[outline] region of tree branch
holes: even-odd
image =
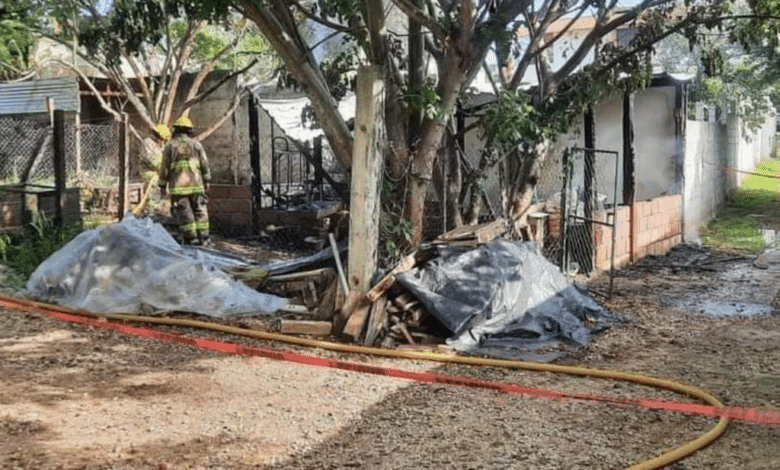
[[[356,29],[334,23],[321,17],[315,15],[305,7],[297,0],[290,0],[293,5],[307,18],[321,25],[339,32],[344,33],[355,33],[358,31]]]
[[[559,69],[554,73],[550,81],[554,85],[570,74],[576,67],[580,65],[587,55],[593,48],[597,41],[604,37],[608,33],[629,22],[636,19],[645,11],[652,8],[671,3],[672,0],[644,0],[641,4],[617,16],[605,23],[606,15],[599,18],[596,25],[589,33],[569,60]]]
[[[170,122],[181,76],[183,67],[190,55],[197,31],[202,27],[202,23],[189,23],[186,31],[176,48],[175,61],[176,66],[167,85],[167,99],[165,102],[162,114],[160,118],[162,122],[166,123]]]
[[[206,78],[215,67],[219,59],[231,49],[237,45],[243,37],[246,28],[243,28],[236,37],[205,64],[201,68],[189,89],[186,98],[186,102],[196,97],[201,86]],[[242,73],[250,67],[246,67],[240,72]],[[256,59],[253,63],[257,63]]]
[[[447,39],[448,34],[434,19],[416,6],[407,0],[391,0],[402,12],[421,25],[427,28],[439,41],[443,42]]]
[[[228,74],[207,90],[200,94],[188,99],[182,106],[182,113],[183,113],[194,105],[202,101],[207,97],[218,89],[222,85],[234,77],[242,74],[248,70],[260,60],[255,58],[253,61],[242,69]]]

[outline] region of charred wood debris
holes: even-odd
[[[230,274],[254,289],[288,298],[290,303],[271,324],[271,329],[284,334],[334,338],[364,345],[390,348],[435,349],[443,347],[444,339],[450,334],[413,294],[406,290],[396,279],[400,274],[422,265],[430,259],[432,250],[418,250],[404,257],[366,292],[347,291],[340,263],[333,263],[333,257],[322,267],[275,275],[262,268],[230,270]],[[476,247],[505,234],[506,224],[502,218],[491,222],[459,228],[438,236],[430,246],[443,245],[462,247]],[[335,243],[332,239],[331,254],[336,251]]]

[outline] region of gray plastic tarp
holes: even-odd
[[[573,283],[560,272],[558,268],[538,253],[535,244],[498,239],[472,249],[440,247],[438,255],[424,265],[402,274],[397,280],[419,298],[430,313],[454,334],[446,341],[455,349],[468,352],[507,357],[531,357],[530,351],[555,342],[562,342],[577,347],[586,345],[594,333],[621,319],[599,306],[587,293],[585,289]]]
[[[29,295],[39,299],[93,312],[134,313],[166,310],[183,311],[218,317],[266,314],[272,313],[289,303],[284,298],[257,292],[223,272],[191,257],[169,234],[164,227],[148,218],[140,219],[126,217],[123,221],[83,232],[46,260],[33,272],[26,286]]]

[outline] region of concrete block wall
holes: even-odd
[[[230,236],[250,235],[253,231],[253,206],[250,186],[237,185],[211,184],[208,193],[208,207],[211,230],[215,233]]]
[[[684,220],[683,224],[684,230],[683,236],[686,241],[693,241],[700,238],[700,228],[715,214],[717,207],[725,201],[727,193],[727,174],[724,170],[727,166],[727,155],[723,130],[724,126],[717,123],[694,121],[687,121],[686,144],[684,164],[684,200],[685,208],[683,212]]]
[[[700,235],[700,228],[714,216],[719,205],[725,202],[728,192],[739,186],[747,173],[753,171],[761,160],[775,157],[774,145],[775,131],[773,119],[767,119],[763,126],[750,135],[746,135],[739,117],[729,115],[722,123],[691,121],[687,122],[684,165],[684,209],[683,236],[686,241],[696,241]]]

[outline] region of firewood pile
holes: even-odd
[[[345,279],[340,279],[340,269],[329,267],[277,276],[264,276],[260,273],[246,273],[244,281],[264,291],[289,298],[291,303],[282,313],[278,326],[279,331],[285,334],[297,334],[317,336],[334,336],[344,340],[370,346],[420,348],[436,347],[444,342],[447,332],[437,319],[430,314],[420,300],[396,281],[399,275],[416,267],[422,266],[430,257],[430,253],[415,252],[406,256],[367,292],[347,291]],[[442,234],[432,244],[462,247],[475,247],[505,234],[506,222],[502,219],[487,223],[461,228]]]

